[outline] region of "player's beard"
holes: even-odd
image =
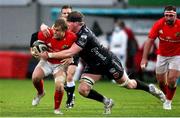
[[[169,25],[173,25],[174,24],[174,20],[168,20],[165,22]]]

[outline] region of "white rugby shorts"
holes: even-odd
[[[161,74],[166,72],[170,69],[174,69],[175,70],[180,71],[180,56],[174,56],[170,57],[162,56],[158,55],[157,57],[156,68],[156,72],[157,74]]]
[[[50,74],[54,74],[58,72],[60,70],[65,70],[66,69],[64,65],[60,64],[53,64],[47,61],[45,61],[41,59],[38,64],[37,67],[40,67],[43,71],[46,77],[47,76]]]

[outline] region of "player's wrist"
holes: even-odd
[[[49,59],[50,58],[54,58],[54,54],[52,53],[47,53]]]

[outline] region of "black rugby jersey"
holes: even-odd
[[[78,39],[77,39],[75,43],[82,48],[84,49],[79,53],[79,56],[90,66],[96,67],[99,66],[103,66],[107,65],[112,61],[110,61],[112,58],[112,53],[107,49],[101,45],[100,44],[97,39],[97,38],[91,30],[85,25],[83,26],[82,26],[80,30],[77,34]]]

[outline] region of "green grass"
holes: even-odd
[[[59,116],[53,114],[53,103],[54,85],[54,81],[45,80],[45,84],[46,96],[42,100],[40,104],[36,107],[31,106],[31,102],[36,92],[32,84],[31,80],[19,80],[11,79],[13,80],[7,79],[0,79],[0,117],[54,117]],[[175,95],[173,103],[173,108],[170,112],[162,109],[162,104],[159,100],[147,93],[142,91],[134,90],[129,90],[120,87],[110,82],[102,82],[102,81],[95,84],[94,88],[108,97],[112,98],[115,102],[115,106],[113,107],[112,114],[107,116],[116,117],[125,117],[123,116],[132,117],[130,116],[137,117],[176,117],[180,116],[180,86],[177,87],[176,95]],[[62,110],[64,114],[63,117],[101,117],[106,117],[102,114],[103,110],[103,104],[98,102],[81,97],[77,92],[77,86],[76,89],[76,103],[73,109],[65,109],[66,93],[64,96],[62,104]]]

